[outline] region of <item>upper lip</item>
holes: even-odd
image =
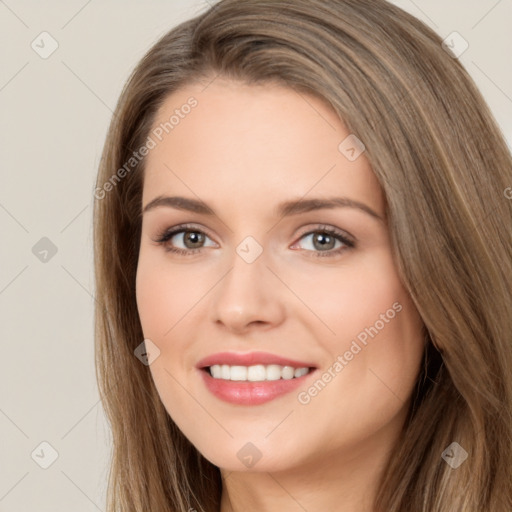
[[[225,364],[230,366],[237,365],[243,366],[264,365],[276,364],[282,366],[291,366],[295,368],[314,367],[314,365],[309,362],[300,361],[264,352],[249,352],[245,353],[227,352],[222,352],[213,354],[202,359],[197,363],[196,367],[200,369],[212,366]]]

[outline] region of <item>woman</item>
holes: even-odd
[[[96,322],[97,366],[101,396],[114,433],[108,511],[342,510],[346,512],[491,512],[512,510],[512,276],[511,203],[506,192],[512,184],[512,159],[501,133],[470,77],[439,37],[415,18],[382,0],[223,0],[205,13],[178,26],[156,43],[135,69],[120,98],[105,145],[95,193]]]

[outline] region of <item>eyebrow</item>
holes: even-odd
[[[384,218],[364,203],[344,197],[332,197],[330,198],[317,198],[292,200],[286,201],[278,205],[275,211],[276,215],[280,217],[285,217],[322,209],[347,208],[356,209],[365,213],[379,221],[384,222]],[[200,200],[178,196],[158,196],[149,202],[142,210],[142,214],[160,207],[168,207],[214,217],[215,213],[207,204]]]

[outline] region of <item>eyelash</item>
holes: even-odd
[[[209,236],[204,231],[188,224],[183,224],[170,229],[166,229],[158,235],[156,240],[154,240],[157,244],[165,245],[165,251],[185,256],[190,256],[200,252],[205,248],[184,249],[167,246],[166,243],[177,234],[184,232],[189,232],[200,233]],[[346,246],[336,249],[332,249],[328,251],[306,251],[315,253],[314,257],[333,257],[348,249],[354,248],[356,244],[340,231],[331,227],[323,225],[319,225],[316,229],[311,230],[301,235],[299,240],[306,236],[317,233],[328,234],[341,242]]]

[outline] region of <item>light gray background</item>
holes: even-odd
[[[0,413],[0,511],[76,512],[104,510],[110,435],[98,397],[93,362],[93,315],[92,214],[94,180],[107,127],[123,83],[136,63],[164,31],[209,7],[205,0],[153,0],[149,1],[95,0],[52,1],[0,0],[0,64],[1,154],[0,224],[2,232],[0,279],[1,335],[2,343]],[[512,0],[399,0],[394,2],[433,27],[443,38],[457,30],[470,45],[460,58],[484,94],[510,144],[512,140],[512,76],[510,50],[512,46]],[[30,46],[43,30],[49,32],[59,45],[53,54],[44,60]],[[31,250],[45,236],[57,247],[57,253],[43,262]],[[37,465],[51,460],[51,450],[40,442],[48,442],[59,456],[46,470]]]

